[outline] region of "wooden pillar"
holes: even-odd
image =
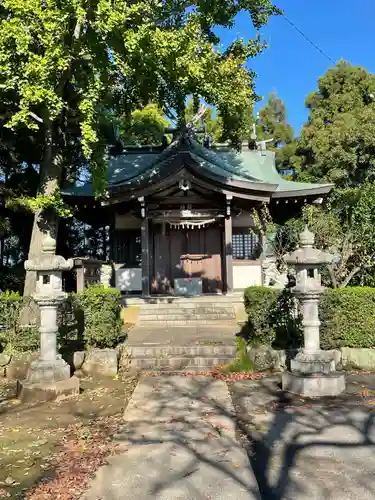
[[[226,278],[226,292],[229,293],[233,291],[233,267],[232,244],[232,224],[231,207],[230,205],[232,197],[227,196],[227,200],[226,215],[224,227],[224,249]]]
[[[231,216],[225,219],[224,232],[224,245],[225,259],[226,281],[226,292],[229,293],[233,290],[233,268],[232,245],[232,218]]]
[[[115,233],[116,229],[116,215],[114,210],[113,208],[110,214],[109,227],[109,259],[112,263],[116,261],[116,253],[117,253],[115,249],[116,241]]]
[[[264,261],[265,263],[265,254],[267,242],[267,237],[262,234],[259,236],[260,240],[260,246],[261,252],[259,258],[260,263],[261,267],[261,285],[264,286],[265,284]]]
[[[84,265],[81,260],[80,262],[80,267],[77,267],[75,271],[76,275],[76,293],[84,291],[85,287]]]
[[[142,260],[141,264],[142,272],[142,296],[150,296],[150,254],[149,225],[149,221],[145,204],[143,197],[139,199],[141,206],[141,244]]]

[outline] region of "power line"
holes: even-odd
[[[301,31],[292,21],[285,16],[285,14],[282,14],[285,20],[297,31],[317,50],[327,59],[335,65],[336,64],[330,56],[329,56],[318,46]]]

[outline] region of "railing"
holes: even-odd
[[[75,291],[80,292],[89,286],[92,285],[101,283],[109,285],[109,282],[112,278],[112,266],[107,262],[91,258],[77,257],[73,259],[74,261],[74,266],[73,271],[75,274],[75,283],[76,281]]]

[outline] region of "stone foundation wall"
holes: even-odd
[[[248,354],[254,365],[254,368],[258,371],[270,370],[277,371],[287,371],[290,360],[294,358],[298,351],[296,350],[276,350],[265,346],[256,348],[252,347],[248,347]],[[337,368],[350,369],[354,369],[375,371],[375,349],[342,348],[338,350],[329,351],[334,353]]]
[[[73,354],[73,369],[87,375],[107,376],[116,377],[119,367],[123,369],[130,366],[128,356],[132,353],[122,346],[115,349],[95,349],[86,352],[80,351]],[[265,346],[256,348],[248,346],[248,354],[254,365],[255,370],[260,371],[268,370],[282,372],[289,368],[290,360],[294,358],[298,350],[276,350]],[[333,351],[337,368],[375,371],[375,349],[344,348]],[[0,377],[5,377],[11,380],[25,380],[30,362],[38,358],[38,352],[12,356],[0,352]]]
[[[342,363],[344,368],[351,368],[364,370],[375,371],[375,349],[357,348],[341,348]]]

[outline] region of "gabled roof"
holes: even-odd
[[[320,196],[327,193],[332,189],[333,185],[329,184],[316,184],[295,182],[286,180],[277,172],[275,164],[275,153],[268,151],[260,151],[244,150],[237,152],[225,146],[218,146],[211,149],[207,149],[191,137],[178,139],[162,151],[158,148],[133,148],[126,150],[120,154],[109,158],[108,171],[108,193],[111,198],[111,193],[120,192],[128,193],[135,192],[143,188],[157,185],[165,179],[171,177],[184,163],[194,165],[193,174],[224,186],[228,186],[240,191],[268,191],[270,198],[293,198],[301,196]],[[93,186],[89,183],[82,186],[75,186],[61,190],[65,196],[86,197],[93,197]]]

